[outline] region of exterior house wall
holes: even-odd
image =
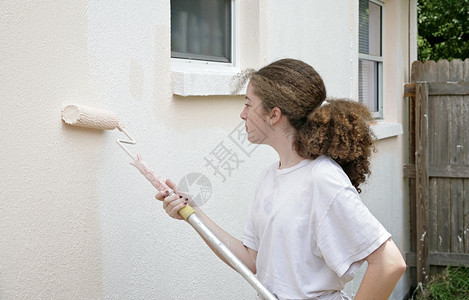
[[[212,185],[212,196],[204,206],[207,214],[234,236],[241,237],[257,178],[263,167],[276,159],[275,153],[265,146],[251,147],[235,144],[243,101],[242,96],[180,96],[172,94],[172,63],[170,57],[170,1],[119,2],[85,1],[19,1],[0,3],[1,45],[0,83],[1,169],[0,182],[0,298],[100,298],[219,299],[222,293],[226,299],[250,299],[253,289],[237,274],[218,260],[189,225],[168,218],[154,197],[156,191],[129,163],[129,158],[114,142],[121,137],[117,130],[104,132],[65,126],[60,119],[61,108],[66,104],[75,103],[113,110],[138,142],[131,150],[140,154],[156,173],[178,182],[191,173],[205,174]],[[232,70],[261,66],[278,58],[291,57],[302,59],[314,66],[324,78],[330,96],[356,98],[358,81],[357,27],[358,1],[342,1],[341,5],[319,1],[236,1],[238,39],[237,64]],[[373,161],[373,175],[364,189],[363,200],[388,229],[403,252],[408,249],[408,212],[402,180],[403,135],[392,135],[377,142],[378,152]],[[409,72],[408,1],[388,0],[386,4],[385,122],[401,124],[404,111],[402,89]],[[223,177],[208,166],[207,162],[222,145],[239,158],[237,168]],[[401,299],[409,287],[405,278],[397,288],[393,299]],[[353,295],[359,283],[359,278],[346,288]]]

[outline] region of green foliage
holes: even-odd
[[[469,57],[469,0],[418,0],[417,9],[418,7],[418,56],[419,60],[423,61],[431,59],[436,61],[440,59],[446,59],[450,60],[456,58],[464,59]]]
[[[458,267],[447,267],[443,272],[433,276],[427,284],[425,289],[418,288],[415,299],[420,300],[465,300],[469,299],[469,268],[462,266]]]

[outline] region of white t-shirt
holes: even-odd
[[[357,268],[362,264],[364,259],[386,241],[391,236],[369,211],[362,202],[356,190],[343,170],[335,161],[326,156],[321,156],[314,160],[305,159],[295,166],[287,169],[278,169],[278,163],[272,165],[263,172],[261,181],[258,185],[243,238],[244,245],[258,252],[256,264],[258,279],[280,299],[310,299],[328,295],[340,299],[341,291],[347,282],[352,279]]]

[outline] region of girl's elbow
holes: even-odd
[[[396,254],[394,258],[388,265],[388,267],[391,271],[393,273],[400,278],[405,272],[407,268],[407,266],[401,254],[399,253],[397,256]]]
[[[404,274],[407,268],[407,266],[403,258],[401,257],[400,261],[399,262],[396,266],[396,271],[401,277]]]
[[[387,257],[388,258],[384,260],[388,262],[388,267],[392,269],[394,273],[399,275],[399,277],[403,275],[406,271],[407,267],[406,263],[401,253],[395,244],[390,239],[386,244],[384,252]]]
[[[380,269],[384,272],[389,274],[393,274],[393,276],[397,276],[401,277],[405,272],[407,267],[402,255],[398,249],[390,239],[388,242],[384,244],[376,251],[368,257],[368,263],[375,264]]]

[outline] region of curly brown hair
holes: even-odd
[[[357,102],[345,99],[337,99],[331,100],[327,99],[327,104],[321,106],[308,115],[307,123],[298,130],[294,146],[298,154],[303,157],[314,159],[321,155],[327,155],[333,158],[342,168],[348,176],[352,183],[359,193],[361,192],[359,185],[365,181],[367,176],[371,173],[370,168],[370,158],[372,153],[375,149],[373,145],[373,134],[368,124],[372,117],[368,109],[363,105]]]
[[[373,118],[367,108],[363,105],[357,102],[345,99],[331,99],[325,102],[326,98],[326,89],[321,77],[314,68],[300,60],[290,59],[283,59],[272,63],[256,71],[250,71],[249,75],[254,92],[262,101],[263,107],[267,112],[275,107],[279,108],[296,131],[296,136],[293,146],[295,151],[302,157],[314,159],[322,155],[327,155],[334,159],[344,170],[359,193],[361,192],[360,185],[370,173],[370,158],[373,151],[373,135],[367,123]]]

